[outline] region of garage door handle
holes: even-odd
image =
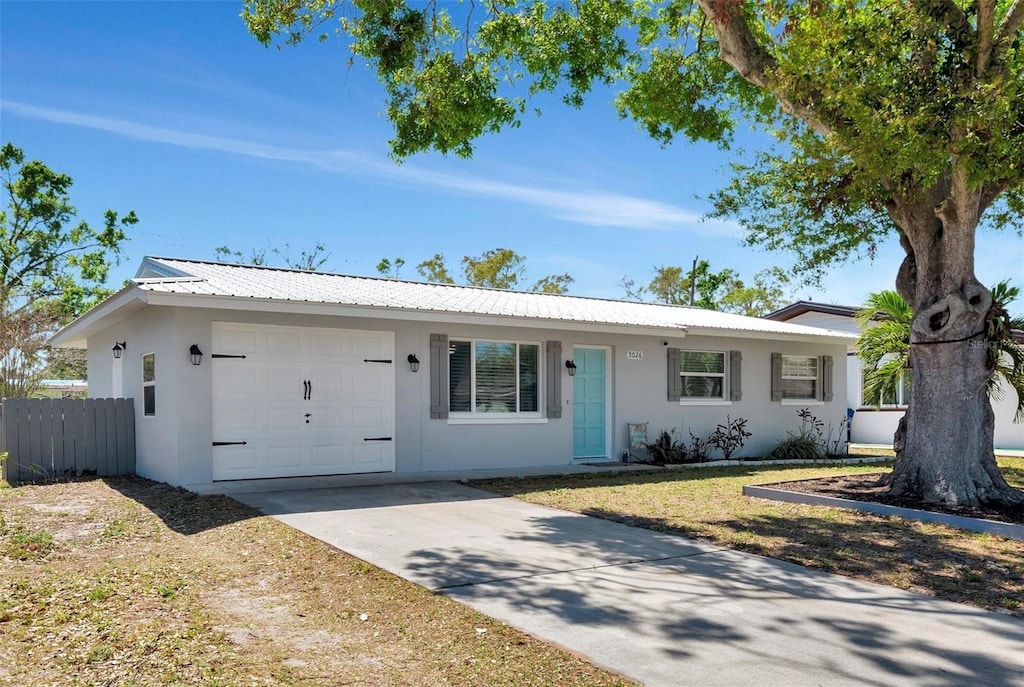
[[[309,400],[311,397],[311,382],[307,380],[303,380],[303,385],[304,389],[303,396],[303,400]]]
[[[373,437],[371,438],[363,438],[363,441],[392,441],[392,437]]]

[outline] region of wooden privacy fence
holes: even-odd
[[[133,399],[3,399],[0,403],[0,457],[6,453],[6,459],[2,461],[3,477],[10,483],[65,476],[89,475],[108,476],[133,474],[135,470],[135,422]]]

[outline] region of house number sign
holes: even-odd
[[[626,351],[626,360],[643,360],[643,351]]]

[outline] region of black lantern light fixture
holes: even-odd
[[[124,350],[126,350],[126,342],[116,342],[112,350],[112,354],[114,359],[120,359]]]
[[[419,360],[415,354],[410,354],[406,357],[409,364],[410,364],[411,370],[414,373],[418,372],[420,364]]]
[[[572,359],[570,359],[565,361],[565,367],[567,368],[569,376],[572,377],[576,376],[577,366]]]
[[[190,347],[189,352],[191,364],[195,366],[200,366],[203,354],[197,344],[192,344]]]

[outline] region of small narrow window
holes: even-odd
[[[142,356],[143,407],[145,416],[155,416],[155,353],[149,353]]]

